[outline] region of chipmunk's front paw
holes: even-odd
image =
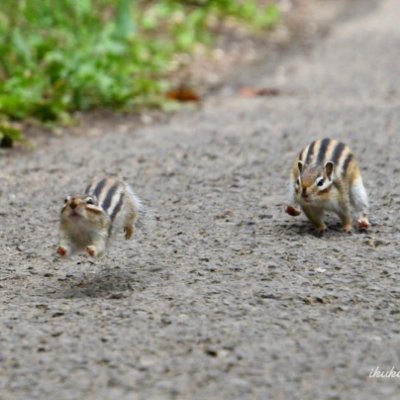
[[[289,205],[289,206],[286,207],[285,212],[291,216],[297,216],[301,214],[301,211],[298,209],[294,207]]]
[[[350,235],[352,234],[352,226],[351,224],[347,224],[343,226],[343,228],[344,232]]]
[[[316,235],[319,237],[323,237],[324,235],[327,231],[327,227],[324,225],[325,226],[318,227],[316,231]]]
[[[98,254],[96,247],[94,245],[90,245],[86,247],[86,250],[89,256],[94,257],[96,257]]]
[[[57,254],[61,255],[60,256],[64,257],[68,256],[68,250],[67,248],[63,246],[59,246],[57,249]]]
[[[365,217],[363,217],[357,220],[358,229],[359,228],[361,230],[367,230],[370,226],[370,224],[367,218]]]

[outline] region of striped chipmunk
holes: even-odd
[[[61,213],[59,229],[60,240],[57,252],[60,256],[65,257],[80,251],[85,251],[92,257],[100,256],[105,253],[110,239],[119,229],[124,230],[126,239],[130,239],[134,232],[134,226],[143,208],[141,202],[126,183],[114,177],[107,177],[103,178],[95,178],[87,187],[83,195],[72,195],[65,198]]]
[[[294,205],[298,204],[308,218],[316,228],[321,236],[327,229],[323,219],[325,211],[332,211],[340,217],[345,232],[351,233],[352,227],[352,218],[350,206],[354,207],[356,223],[359,229],[368,229],[370,225],[368,219],[368,197],[363,183],[359,166],[348,146],[335,140],[326,138],[321,140],[316,140],[302,149],[295,161],[291,172],[290,191],[290,202],[285,211],[292,216],[297,216],[302,212]]]

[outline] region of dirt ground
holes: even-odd
[[[370,378],[370,370],[400,370],[400,244],[400,111],[399,73],[400,7],[398,0],[349,1],[326,35],[237,73],[231,84],[197,110],[175,116],[170,122],[134,130],[100,132],[94,136],[52,138],[38,150],[22,155],[8,154],[0,157],[0,399],[311,399],[399,399],[400,378]],[[304,216],[292,218],[283,213],[291,163],[301,147],[314,138],[332,136],[348,143],[359,159],[370,200],[372,229],[367,233],[344,234],[334,216],[327,219],[329,233],[319,239]],[[139,229],[135,240],[127,242],[120,237],[111,247],[106,258],[94,261],[82,256],[64,261],[56,257],[58,215],[64,195],[82,190],[93,174],[121,173],[154,212],[154,221]],[[243,99],[234,93],[239,85],[279,89],[279,95]]]

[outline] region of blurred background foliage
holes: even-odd
[[[211,45],[216,33],[215,27],[228,18],[233,18],[253,28],[264,29],[276,23],[280,17],[279,9],[273,2],[256,0],[195,0],[191,1],[165,0],[146,1],[142,0],[0,0],[0,140],[3,145],[11,145],[13,141],[22,139],[21,131],[12,126],[12,122],[33,118],[45,122],[67,122],[75,111],[83,111],[101,107],[121,109],[143,106],[161,106],[169,89],[169,77],[172,71],[174,57],[178,54],[191,52],[198,43]]]

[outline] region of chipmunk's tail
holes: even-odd
[[[137,219],[135,225],[140,228],[150,228],[155,224],[156,220],[156,214],[154,209],[146,205],[144,201],[137,196],[129,185],[125,184],[126,192],[131,199],[131,201],[135,208],[137,215]]]

